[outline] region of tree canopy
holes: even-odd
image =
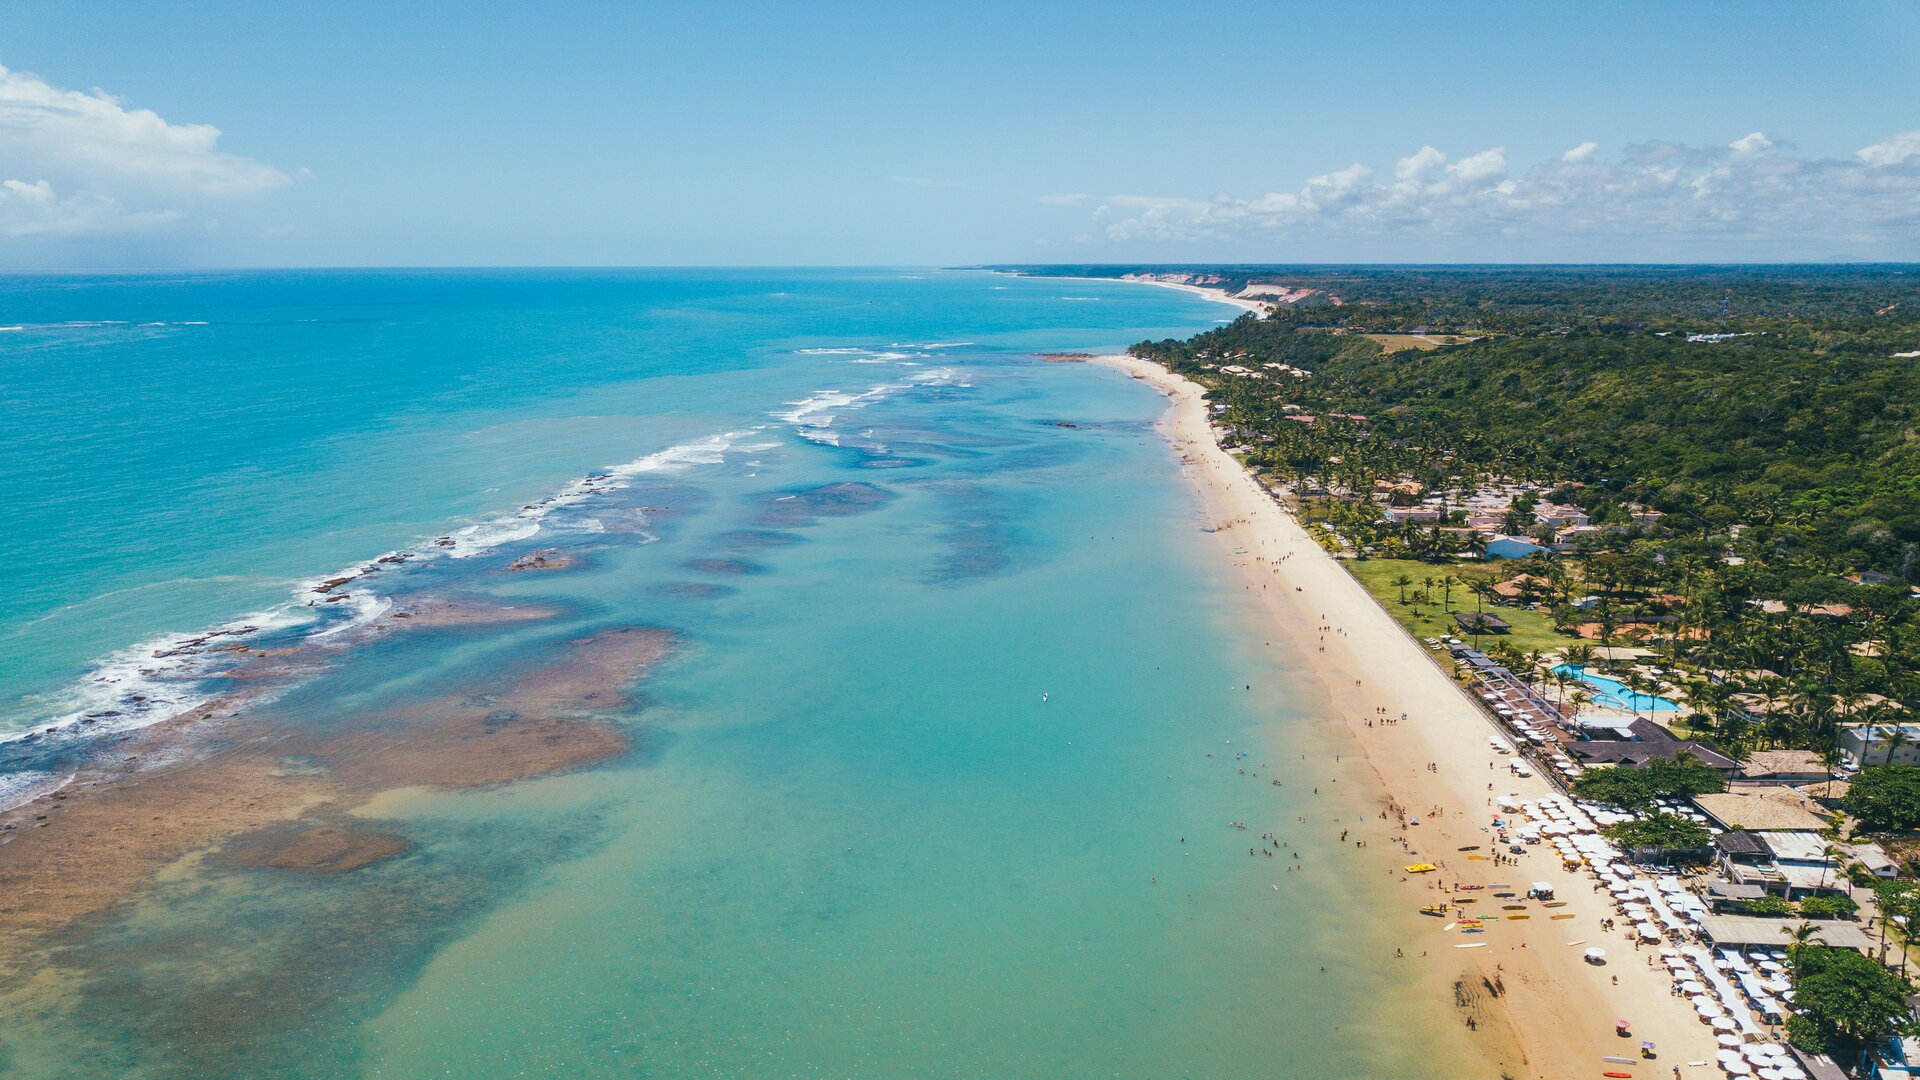
[[[1902,764],[1884,764],[1866,767],[1855,777],[1842,804],[1845,810],[1859,820],[1861,829],[1868,832],[1908,831],[1920,827],[1920,767]]]
[[[1725,790],[1725,780],[1718,771],[1701,763],[1691,755],[1683,752],[1672,759],[1654,761],[1641,768],[1614,767],[1589,769],[1574,781],[1573,792],[1581,798],[1625,808],[1643,808],[1651,806],[1659,798],[1713,793]]]
[[[1905,999],[1913,990],[1908,981],[1871,958],[1854,950],[1807,944],[1792,949],[1796,1013],[1788,1023],[1788,1035],[1796,1047],[1815,1052],[1847,1051],[1892,1035],[1914,1031],[1914,1024]]]
[[[1651,849],[1665,851],[1681,851],[1705,848],[1710,845],[1712,836],[1707,827],[1684,816],[1665,812],[1657,812],[1641,818],[1606,827],[1601,831],[1616,843],[1629,849]]]

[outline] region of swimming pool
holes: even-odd
[[[1677,711],[1682,707],[1677,703],[1660,696],[1641,694],[1631,690],[1619,680],[1589,672],[1580,664],[1562,664],[1553,668],[1553,672],[1574,677],[1594,691],[1592,697],[1594,703],[1603,707],[1635,712],[1656,712]]]

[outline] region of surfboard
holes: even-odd
[[[1469,949],[1486,947],[1487,943],[1479,943],[1468,943],[1455,945],[1455,949]]]

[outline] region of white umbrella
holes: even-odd
[[[1721,1016],[1714,1019],[1710,1022],[1710,1026],[1716,1030],[1725,1031],[1731,1031],[1736,1030],[1738,1026],[1734,1020],[1729,1017]]]
[[[1723,1063],[1724,1070],[1730,1074],[1738,1076],[1750,1075],[1753,1071],[1752,1066],[1743,1060],[1736,1059]]]
[[[1681,984],[1680,989],[1685,993],[1691,995],[1704,995],[1706,988],[1704,985],[1696,981],[1688,981]]]
[[[1593,947],[1585,950],[1585,958],[1589,960],[1600,960],[1605,958],[1606,954],[1604,948]]]
[[[1741,1043],[1740,1037],[1736,1035],[1724,1033],[1716,1036],[1717,1043],[1723,1047],[1738,1047]]]

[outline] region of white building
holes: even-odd
[[[1840,753],[1852,767],[1859,768],[1871,764],[1899,763],[1904,764],[1920,764],[1920,723],[1906,723],[1897,725],[1863,724],[1841,726],[1838,741]],[[1896,730],[1903,733],[1901,745],[1894,749],[1891,745]]]

